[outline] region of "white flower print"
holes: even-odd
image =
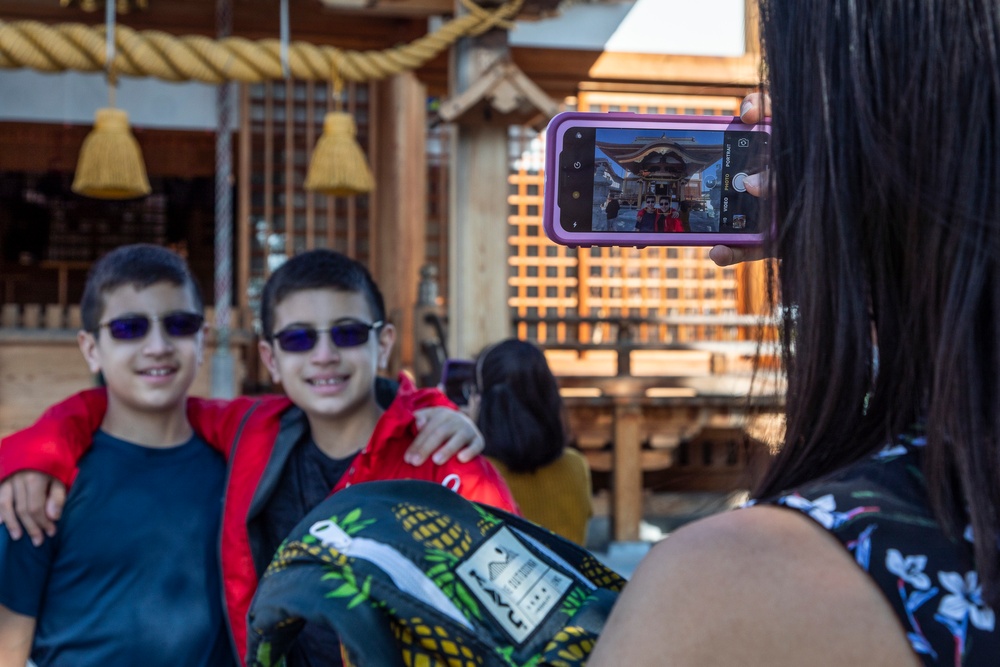
[[[981,587],[978,583],[978,574],[974,571],[969,571],[964,578],[957,572],[939,572],[938,577],[942,586],[951,593],[943,597],[937,611],[941,616],[961,622],[968,618],[972,625],[978,629],[993,632],[995,625],[995,618],[994,611],[983,603],[981,592]]]
[[[900,456],[905,455],[908,451],[905,445],[899,444],[888,444],[880,450],[874,457],[876,459],[894,458]]]
[[[811,517],[827,529],[832,529],[837,522],[835,517],[836,503],[834,496],[831,494],[824,495],[812,501],[796,494],[783,497],[783,502],[789,507],[804,511]]]
[[[837,528],[841,526],[858,515],[867,512],[878,511],[878,507],[861,506],[855,507],[845,512],[837,510],[835,497],[830,493],[811,501],[795,493],[781,498],[779,502],[791,508],[806,512],[809,516],[829,530]]]
[[[919,590],[927,590],[931,584],[931,578],[924,572],[927,562],[927,557],[923,555],[904,556],[897,549],[891,548],[886,551],[886,568],[902,580]]]

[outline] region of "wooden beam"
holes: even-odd
[[[414,312],[418,297],[419,269],[425,260],[427,192],[426,149],[426,89],[412,73],[402,73],[373,86],[373,108],[378,135],[373,151],[376,189],[370,197],[375,208],[372,256],[373,274],[385,297],[388,318],[397,328],[397,340],[392,366],[394,371],[404,368],[412,371],[414,362]]]

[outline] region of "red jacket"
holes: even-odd
[[[241,397],[231,401],[188,398],[188,417],[195,431],[230,460],[223,512],[221,543],[222,576],[229,623],[238,654],[243,661],[247,647],[246,615],[258,582],[258,576],[273,554],[259,554],[259,542],[253,538],[253,522],[267,500],[295,441],[282,432],[282,424],[294,423],[297,410],[285,396]],[[449,486],[463,497],[517,513],[514,498],[496,470],[481,456],[466,464],[453,458],[441,465],[428,461],[417,467],[403,462],[403,454],[416,436],[414,410],[434,406],[454,406],[437,390],[419,390],[403,375],[397,396],[378,422],[369,442],[358,455],[333,492],[354,484],[376,480],[413,479],[431,481]],[[76,462],[86,452],[106,410],[106,392],[100,389],[84,391],[47,410],[35,425],[5,438],[0,446],[0,479],[20,470],[33,469],[47,473],[70,485],[76,473]]]

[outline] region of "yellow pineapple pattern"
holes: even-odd
[[[333,564],[339,567],[345,565],[348,561],[347,556],[316,543],[309,544],[299,541],[287,541],[278,551],[275,557],[269,565],[264,576],[270,576],[286,568],[296,560],[308,557],[315,557],[327,563]]]
[[[406,503],[396,505],[393,509],[394,515],[404,528],[413,538],[427,547],[443,551],[460,558],[468,552],[472,543],[472,538],[464,528],[452,519],[435,510]]]
[[[585,665],[596,642],[597,637],[588,631],[576,626],[567,626],[558,633],[546,646],[540,664],[550,667],[578,667]]]
[[[483,659],[456,637],[450,636],[445,628],[429,625],[418,616],[408,619],[393,619],[392,630],[400,644],[402,657],[407,667],[477,667],[483,664]]]
[[[607,589],[616,592],[622,591],[626,583],[626,580],[592,556],[586,555],[580,562],[578,567],[579,571],[598,587]]]
[[[478,505],[473,506],[480,517],[477,522],[477,526],[482,536],[487,535],[494,527],[499,525],[502,523],[500,519],[493,514],[487,511]]]

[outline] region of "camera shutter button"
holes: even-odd
[[[738,172],[733,178],[732,184],[734,189],[738,192],[746,192],[745,179],[749,176],[744,172]]]

